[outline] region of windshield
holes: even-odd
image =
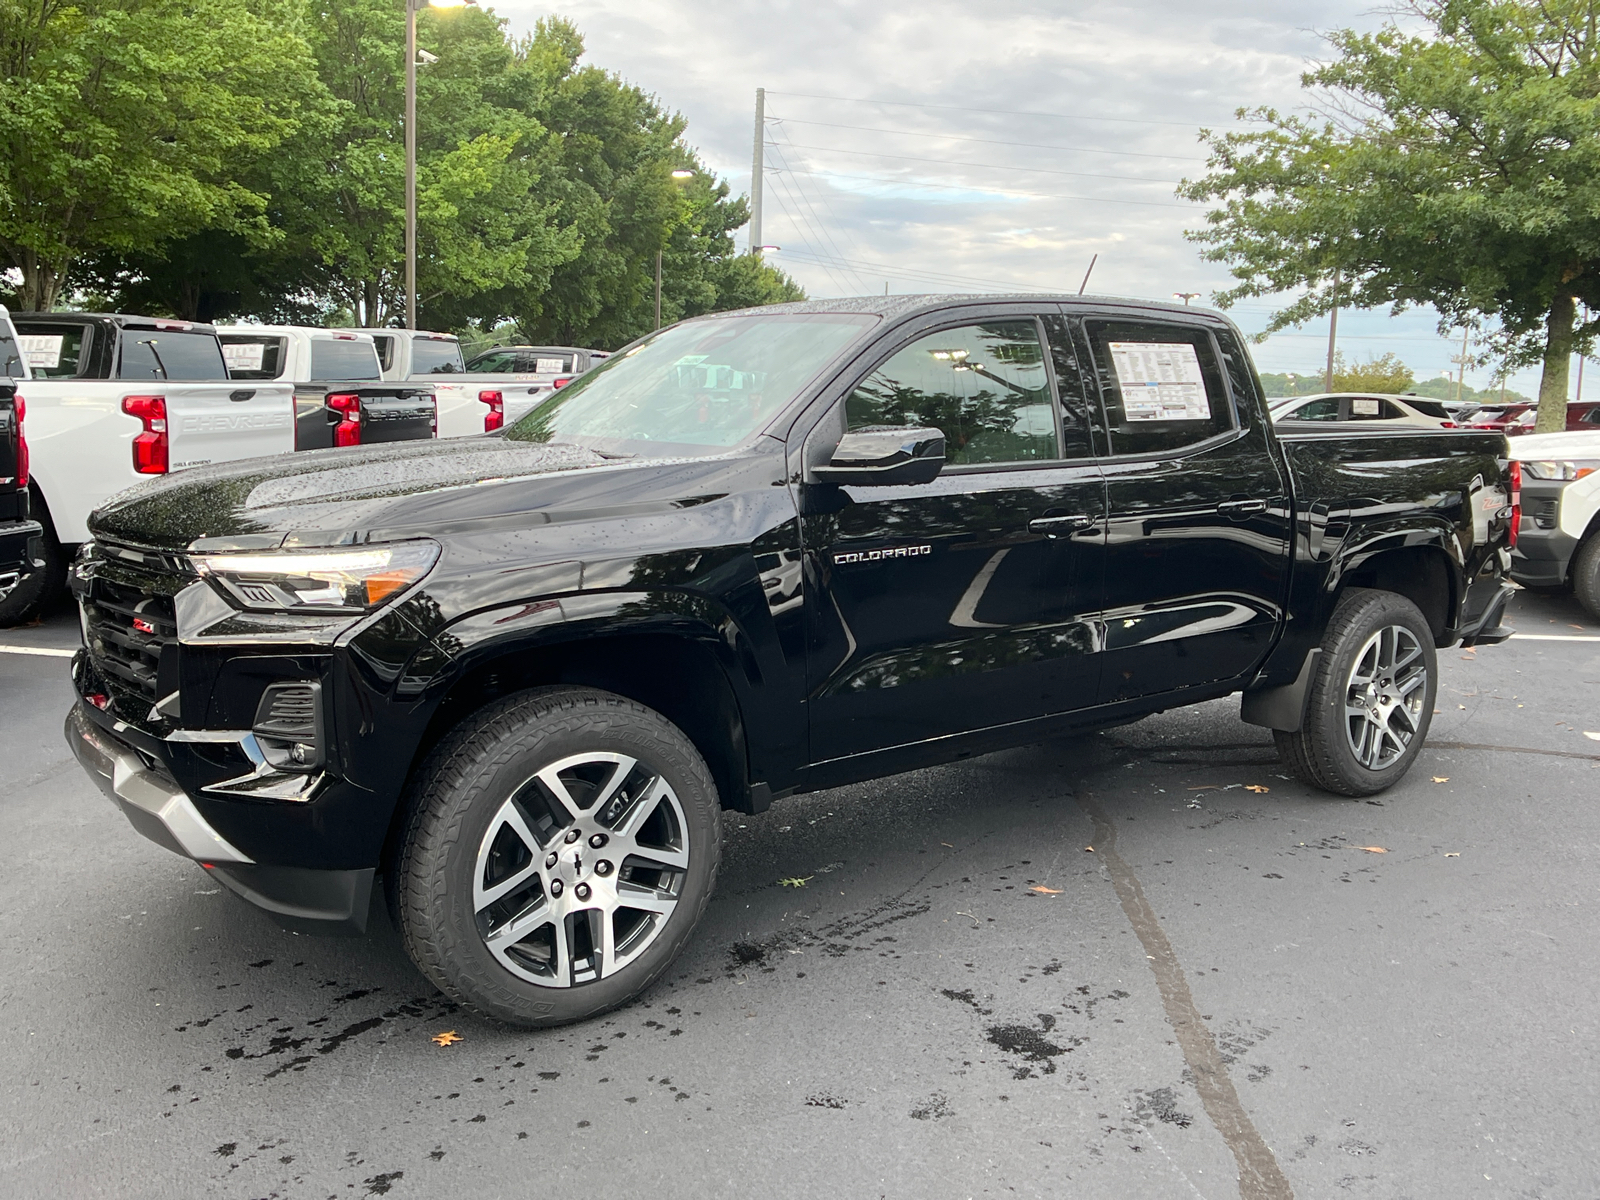
[[[123,330],[120,365],[117,378],[128,380],[201,381],[228,380],[229,375],[216,334],[128,327]]]
[[[597,449],[662,456],[707,454],[740,444],[756,433],[832,361],[876,321],[876,317],[835,314],[776,314],[699,319],[662,331],[583,374],[553,393],[506,432],[513,440],[575,443]]]

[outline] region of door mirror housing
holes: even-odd
[[[813,478],[820,482],[854,486],[880,486],[926,484],[938,477],[945,461],[945,436],[940,429],[929,427],[898,427],[876,426],[853,430],[844,434],[827,465],[812,468]]]

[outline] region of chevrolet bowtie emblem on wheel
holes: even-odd
[[[932,548],[928,543],[923,545],[882,548],[864,551],[838,552],[833,555],[834,565],[849,565],[875,562],[894,559],[902,559],[930,555]]]

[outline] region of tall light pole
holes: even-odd
[[[1324,385],[1324,392],[1332,392],[1336,353],[1337,324],[1339,309],[1339,296],[1341,281],[1341,270],[1336,266],[1333,275],[1333,305],[1331,310],[1329,336]]]
[[[453,8],[476,3],[476,0],[406,0],[406,44],[404,136],[405,162],[405,289],[406,329],[416,329],[416,268],[417,246],[416,190],[416,81],[417,53],[416,22],[417,12],[423,7]]]
[[[762,196],[764,168],[765,88],[757,88],[754,124],[753,171],[751,194],[751,212],[749,228],[750,249],[752,253],[759,256],[762,248]]]

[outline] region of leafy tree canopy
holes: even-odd
[[[1217,298],[1225,306],[1243,297],[1302,290],[1304,294],[1273,317],[1269,330],[1296,324],[1342,303],[1363,307],[1432,304],[1441,312],[1441,328],[1491,323],[1487,344],[1508,368],[1542,360],[1539,430],[1564,428],[1570,353],[1591,343],[1600,319],[1600,0],[1409,0],[1403,9],[1422,34],[1389,23],[1376,33],[1336,32],[1330,38],[1336,57],[1301,78],[1320,97],[1315,116],[1286,115],[1267,108],[1239,115],[1260,120],[1265,128],[1243,133],[1209,134],[1209,173],[1178,190],[1191,199],[1220,202],[1191,237],[1206,246],[1206,258],[1227,263],[1240,283]]]

